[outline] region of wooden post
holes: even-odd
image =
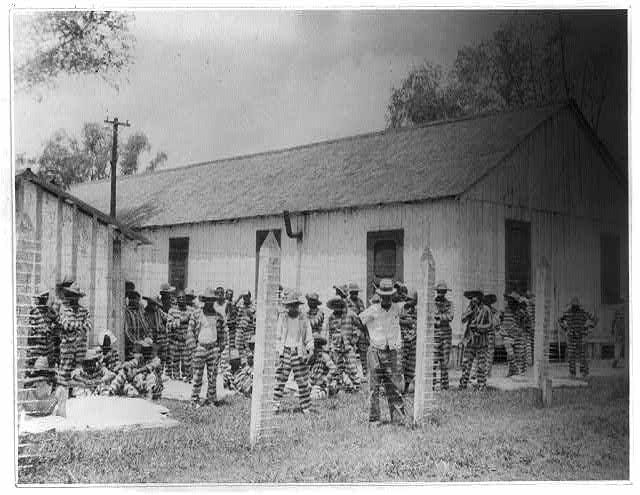
[[[533,374],[536,386],[540,389],[542,398],[542,403],[546,406],[550,405],[551,397],[551,390],[547,391],[547,387],[551,388],[549,376],[549,356],[550,334],[551,323],[550,321],[551,299],[551,286],[550,267],[547,260],[543,258],[536,272],[535,303],[534,364]]]
[[[416,368],[414,410],[414,424],[420,424],[428,414],[432,412],[435,405],[435,395],[433,391],[433,365],[434,343],[434,312],[435,262],[428,247],[424,250],[421,261],[422,282],[419,287],[418,296],[417,319]]]
[[[281,251],[273,233],[270,231],[259,252],[258,295],[256,311],[256,335],[250,423],[250,444],[252,448],[256,446],[257,441],[274,430],[275,426],[275,405],[273,401],[273,392],[275,384],[275,372],[277,364],[277,351],[276,347],[278,314],[277,310],[278,290],[280,278]]]

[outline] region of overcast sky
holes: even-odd
[[[438,12],[434,11],[358,12],[184,12],[137,12],[131,30],[136,39],[135,62],[118,92],[97,78],[84,77],[60,79],[55,89],[16,95],[14,102],[15,152],[37,157],[47,138],[58,128],[78,135],[84,122],[100,122],[107,116],[130,120],[132,128],[122,130],[124,140],[131,130],[140,130],[148,134],[153,152],[164,151],[169,155],[167,168],[228,156],[284,147],[382,129],[385,125],[385,113],[392,86],[398,85],[411,67],[428,59],[449,67],[461,46],[476,43],[488,37],[508,15],[503,12]]]

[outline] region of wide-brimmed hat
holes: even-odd
[[[34,296],[35,297],[39,299],[41,298],[49,295],[49,289],[45,287],[41,286],[40,286],[36,288]]]
[[[514,300],[518,302],[520,301],[520,296],[516,291],[512,291],[509,293],[505,293],[504,296],[506,299],[510,299]]]
[[[215,292],[212,288],[208,287],[204,292],[204,293],[200,295],[200,299],[203,300],[208,300],[214,299],[218,298]]]
[[[195,299],[196,295],[194,290],[190,288],[187,288],[184,290],[185,296],[188,299]]]
[[[100,345],[102,345],[104,341],[105,336],[108,336],[110,340],[111,345],[113,346],[117,341],[118,340],[116,336],[109,330],[103,330],[99,332],[98,337],[98,341]]]
[[[314,292],[309,294],[308,295],[307,293],[306,298],[308,302],[313,301],[320,305],[322,304],[322,302],[319,297],[319,294]]]
[[[385,279],[381,279],[376,289],[376,293],[381,296],[391,296],[396,293],[396,289],[391,279]]]
[[[487,294],[483,296],[483,300],[482,298],[484,304],[489,305],[495,304],[497,301],[497,296],[494,294]]]
[[[102,356],[100,352],[96,349],[95,348],[91,348],[86,351],[85,357],[84,355],[83,361],[92,361],[99,360]]]
[[[435,289],[435,291],[438,292],[447,292],[451,290],[447,285],[445,281],[440,281],[436,284]]]
[[[135,284],[131,281],[125,281],[125,293],[135,291]]]
[[[162,303],[160,299],[156,297],[148,296],[142,296],[142,300],[143,299],[147,301],[147,306],[151,305],[160,306],[162,305]]]
[[[573,297],[570,302],[569,305],[570,307],[575,306],[580,306],[580,302],[578,297]]]
[[[347,306],[346,302],[343,299],[339,297],[332,297],[327,301],[326,306],[329,309],[333,311],[337,309],[345,309]]]
[[[252,295],[250,290],[245,290],[239,295],[242,297],[246,297],[251,298]]]
[[[162,283],[164,284],[161,284],[159,291],[160,294],[167,293],[167,294],[175,292],[176,288],[167,283]]]
[[[61,281],[56,284],[56,287],[59,288],[70,287],[75,281],[75,279],[68,275],[65,275],[65,276]]]
[[[80,290],[80,289],[75,282],[73,284],[67,287],[62,287],[62,289],[65,295],[71,295],[79,297],[84,297],[85,293]]]
[[[179,291],[178,289],[174,295],[176,298],[176,299],[181,297],[185,297],[186,299],[186,295],[184,290],[180,289]]]
[[[140,342],[140,347],[143,349],[148,349],[153,347],[153,340],[149,337],[147,337],[141,341]]]
[[[299,293],[295,291],[291,291],[283,296],[282,300],[282,304],[284,305],[288,305],[303,304],[303,301]]]
[[[484,293],[480,290],[469,290],[463,292],[464,297],[470,300],[474,298],[474,297],[480,299],[478,300],[482,300]]]
[[[347,288],[349,293],[356,292],[360,292],[361,289],[360,288],[358,284],[354,282],[350,282]]]

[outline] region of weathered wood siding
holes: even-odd
[[[16,204],[16,213],[21,215],[26,214],[34,227],[32,237],[41,239],[41,268],[40,285],[51,290],[65,275],[74,276],[79,286],[86,294],[81,303],[90,310],[94,329],[93,335],[89,336],[89,344],[95,344],[98,332],[108,327],[118,335],[121,333],[109,311],[108,280],[111,276],[108,259],[111,256],[108,239],[113,236],[121,236],[118,232],[84,212],[31,182],[21,179],[17,184],[16,197],[22,197]],[[139,266],[138,259],[135,255],[135,243],[123,240],[125,261],[132,266]],[[122,294],[122,305],[125,298]]]
[[[628,298],[628,210],[627,187],[614,176],[585,130],[580,126],[569,109],[558,114],[526,139],[507,159],[467,193],[461,201],[461,217],[465,219],[466,227],[461,232],[466,238],[463,259],[468,274],[472,271],[471,265],[483,267],[477,277],[478,282],[489,278],[497,294],[504,292],[505,220],[511,219],[531,222],[532,253],[532,284],[535,284],[535,268],[544,255],[550,262],[554,290],[553,319],[557,318],[573,296],[578,296],[586,308],[596,312],[600,321],[591,338],[595,341],[609,341],[614,307],[601,303],[600,258],[600,234],[616,234],[620,236],[621,282],[621,295]]]

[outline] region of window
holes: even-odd
[[[258,285],[259,267],[259,253],[261,248],[269,233],[273,232],[279,247],[281,247],[281,229],[274,229],[270,230],[256,230],[256,239],[255,272],[255,284],[254,301],[257,300]]]
[[[620,297],[620,236],[603,234],[601,237],[600,263],[601,267],[601,282],[602,304],[618,304]]]
[[[169,284],[179,290],[183,289],[187,286],[188,280],[188,264],[189,238],[169,238]]]
[[[381,278],[390,278],[395,281],[403,281],[403,248],[404,232],[401,228],[396,230],[380,231],[367,232],[367,289],[366,287],[367,301],[373,294],[373,283],[378,284]]]
[[[506,291],[509,292],[514,290],[520,293],[524,293],[531,288],[531,244],[530,223],[511,220],[506,220],[505,225],[505,283]]]

